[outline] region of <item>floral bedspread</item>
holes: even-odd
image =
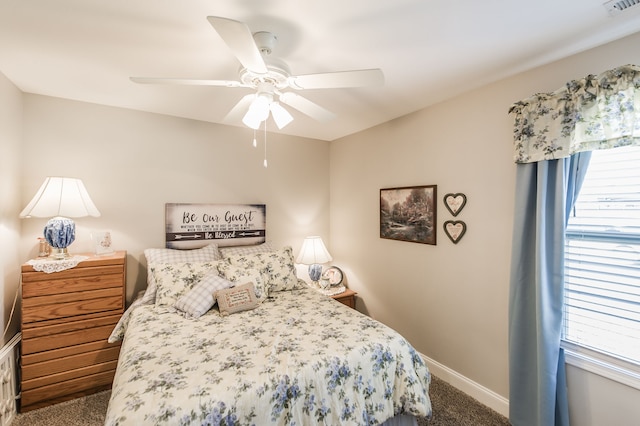
[[[431,415],[431,406],[428,394],[430,373],[420,356],[404,338],[390,328],[311,289],[271,293],[269,298],[255,309],[222,317],[215,308],[196,320],[185,318],[174,312],[167,312],[150,305],[139,306],[132,312],[123,343],[106,418],[105,425],[375,425],[401,413],[423,416]]]

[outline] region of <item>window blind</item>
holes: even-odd
[[[564,340],[594,350],[640,365],[640,147],[625,147],[593,152],[584,182],[567,226],[565,253],[565,285]]]

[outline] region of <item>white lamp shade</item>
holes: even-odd
[[[270,106],[270,110],[273,118],[278,128],[281,129],[290,123],[294,119],[289,112],[277,102],[273,102]]]
[[[332,257],[327,250],[320,236],[311,236],[304,239],[300,252],[296,260],[297,263],[309,265],[324,263],[331,261]]]
[[[90,216],[99,217],[100,213],[92,201],[81,180],[76,178],[56,177],[47,177],[33,198],[20,214],[20,218],[35,217],[52,217],[56,216],[73,217],[81,217]]]

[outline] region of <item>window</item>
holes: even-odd
[[[565,283],[564,342],[584,353],[593,353],[597,358],[612,361],[615,366],[630,367],[639,378],[640,366],[640,146],[593,151],[583,185],[569,220],[566,233],[565,260]]]

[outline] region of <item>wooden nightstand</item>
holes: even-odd
[[[347,288],[344,292],[334,295],[330,296],[334,299],[345,305],[355,309],[355,297],[357,293],[352,290],[348,289]]]
[[[110,255],[97,256],[82,254],[90,257],[73,268],[58,272],[48,273],[35,271],[31,265],[22,265],[22,322],[21,379],[21,411],[26,411],[103,390],[110,389],[118,360],[120,343],[110,344],[106,340],[124,311],[126,260],[126,251],[120,251]]]

